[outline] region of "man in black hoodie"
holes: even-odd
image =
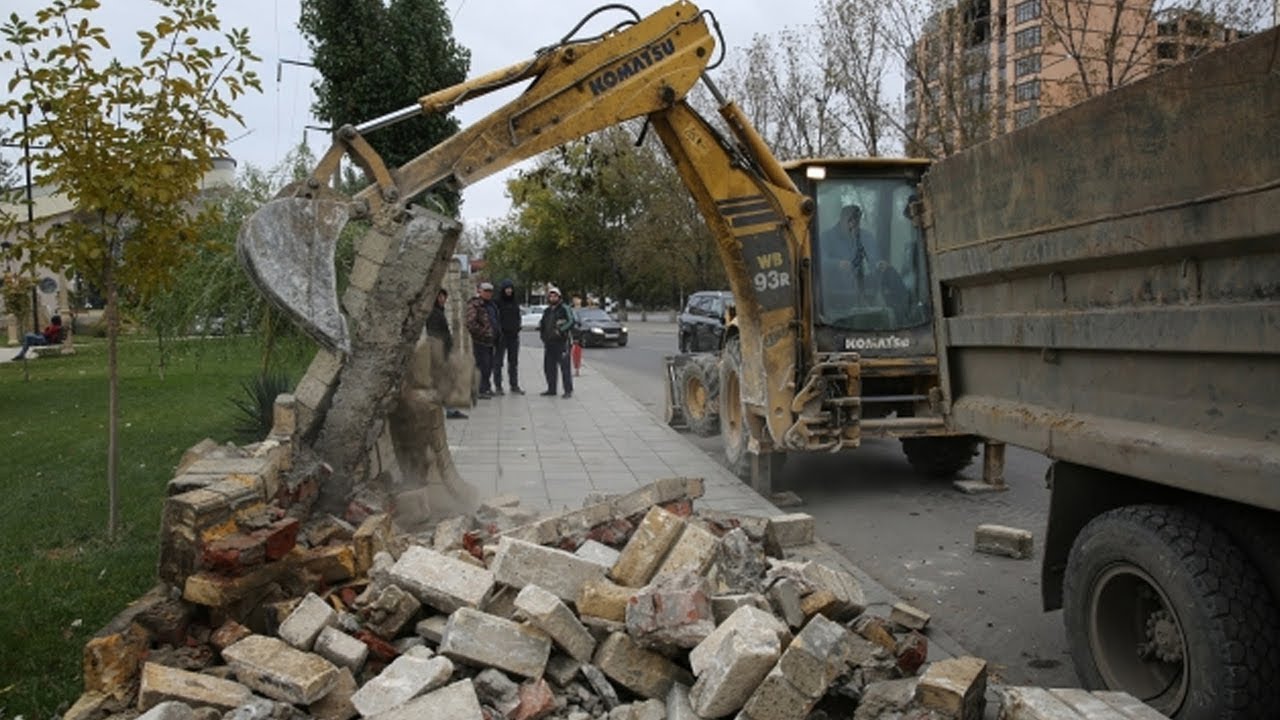
[[[494,393],[499,395],[503,394],[502,384],[502,370],[505,358],[510,389],[513,394],[525,394],[519,383],[518,376],[518,367],[520,336],[523,314],[511,279],[504,279],[501,283],[497,303],[500,329],[501,333],[495,353],[495,366],[493,374],[495,386]]]

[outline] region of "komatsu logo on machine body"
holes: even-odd
[[[674,39],[668,38],[641,51],[633,56],[618,63],[615,67],[604,71],[588,81],[592,93],[597,96],[638,73],[674,54],[676,48]]]

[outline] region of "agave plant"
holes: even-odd
[[[286,373],[275,371],[261,372],[253,378],[241,383],[242,395],[230,399],[233,405],[239,410],[238,423],[235,427],[235,431],[244,438],[255,440],[264,438],[272,429],[274,419],[274,403],[279,394],[291,392],[294,383]]]

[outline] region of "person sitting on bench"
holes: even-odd
[[[61,344],[65,337],[65,329],[60,315],[55,314],[50,319],[50,324],[40,333],[26,333],[22,347],[14,360],[24,359],[29,348],[36,347]]]

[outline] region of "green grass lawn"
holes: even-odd
[[[254,377],[261,361],[259,344],[252,338],[195,339],[174,343],[162,379],[155,340],[124,339],[120,354],[120,531],[115,542],[107,543],[106,426],[107,389],[105,340],[76,338],[76,355],[47,357],[28,361],[29,380],[24,379],[23,362],[0,363],[0,719],[23,715],[30,720],[48,718],[81,692],[81,650],[86,640],[132,600],[154,585],[160,514],[166,486],[183,451],[207,436],[221,442],[245,440],[234,435],[240,418],[230,399],[244,394],[239,384]],[[274,363],[297,382],[311,357],[311,350],[295,345],[276,352]]]

